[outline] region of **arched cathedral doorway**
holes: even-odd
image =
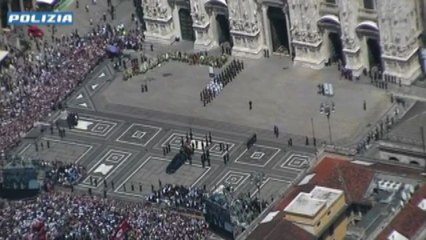
[[[282,9],[277,7],[269,7],[267,11],[268,18],[270,22],[270,26],[272,46],[272,51],[279,53],[285,53],[290,54],[290,43],[289,39],[287,26],[286,17]]]
[[[356,30],[362,40],[363,40],[366,47],[365,52],[367,62],[364,64],[368,64],[367,69],[370,70],[374,69],[383,70],[383,65],[381,56],[382,52],[381,51],[380,40],[379,29],[377,23],[370,21],[364,21],[359,24],[356,28]]]
[[[230,32],[230,24],[228,18],[229,17],[224,14],[217,14],[216,17],[217,26],[218,36],[218,40],[219,44],[229,43],[232,47],[232,40]]]
[[[181,38],[184,40],[193,41],[195,40],[195,36],[194,34],[192,18],[189,10],[184,8],[181,8],[179,11],[179,18],[181,34]]]
[[[343,46],[341,38],[340,33],[336,32],[330,32],[328,36],[330,43],[330,56],[331,62],[337,62],[341,61],[342,63],[346,62],[343,60],[345,60],[343,52]]]
[[[368,57],[370,68],[377,66],[379,69],[382,69],[382,65],[381,52],[380,44],[377,39],[371,38],[367,38]]]
[[[339,62],[345,65],[346,61],[345,60],[345,56],[343,50],[343,45],[341,37],[341,31],[340,22],[338,17],[334,15],[325,15],[320,18],[318,22],[318,26],[323,33],[323,40],[327,41],[325,46],[327,47],[328,57],[327,61],[329,64]]]

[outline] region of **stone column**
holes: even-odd
[[[418,59],[417,52],[420,46],[418,39],[421,33],[420,20],[418,17],[415,0],[404,0],[406,1],[391,0],[387,1],[377,1],[379,18],[380,34],[380,43],[383,51],[382,54],[382,58],[384,65],[384,75],[395,77],[399,83],[400,80],[403,85],[409,85],[421,75],[421,68]]]
[[[152,41],[161,43],[166,44],[171,44],[175,39],[177,35],[173,21],[172,12],[172,8],[166,0],[144,0],[143,4],[144,8],[144,18],[146,25],[146,30],[145,35],[147,41]]]
[[[321,52],[321,45],[323,41],[322,36],[320,35],[317,23],[319,19],[319,0],[291,0],[289,4],[290,21],[293,29],[292,42],[296,52],[296,56],[293,62],[297,65],[304,65],[315,69],[319,69],[323,67],[327,57]]]
[[[194,49],[203,51],[212,49],[214,46],[212,38],[209,34],[209,28],[211,27],[210,18],[202,1],[200,0],[193,0],[192,2],[191,13],[193,21],[193,27],[195,34]]]
[[[289,45],[289,53],[291,57],[293,54],[292,40],[291,29],[291,20],[289,16],[290,15],[289,11],[289,7],[288,3],[285,3],[283,7],[283,11],[285,15],[286,24],[287,34]]]
[[[229,16],[231,31],[231,35],[233,39],[234,46],[233,47],[233,55],[254,58],[261,58],[263,55],[263,36],[261,33],[261,28],[263,27],[261,23],[261,17],[258,13],[258,9],[259,5],[253,0],[234,0],[229,2]]]
[[[263,4],[262,7],[262,11],[264,34],[264,39],[265,49],[268,49],[270,53],[271,51],[272,53],[272,45],[271,34],[271,30],[270,21],[267,13],[268,7],[267,5]]]
[[[356,35],[356,25],[358,21],[358,12],[359,6],[358,1],[340,1],[339,10],[341,26],[341,38],[343,47],[343,51],[345,56],[346,64],[345,68],[352,70],[354,76],[360,76],[365,66],[363,64],[360,57],[360,51],[361,51],[359,38]]]

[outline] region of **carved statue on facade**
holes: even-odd
[[[144,13],[147,17],[159,19],[164,19],[168,18],[168,11],[167,7],[164,7],[160,0],[144,0]]]
[[[351,10],[354,9],[358,9],[358,6],[355,5],[357,1],[342,1],[340,2],[342,10],[340,15],[341,23],[343,23],[343,26],[341,26],[341,34],[343,42],[345,48],[350,49],[356,49],[358,45],[357,39],[353,30],[354,29],[355,29],[354,23],[358,22],[357,21],[357,16],[355,12]]]
[[[380,29],[382,37],[382,41],[384,54],[403,58],[414,51],[417,46],[417,18],[415,2],[413,0],[409,0],[401,2],[396,0],[391,0],[382,3],[380,0],[378,3],[380,18]]]
[[[206,15],[204,11],[200,10],[199,5],[199,4],[198,0],[194,0],[194,2],[192,5],[192,17],[195,24],[200,25],[204,25],[207,19]]]
[[[252,11],[252,4],[257,4],[252,2],[252,0],[248,0],[248,2],[244,2],[244,0],[229,1],[229,9],[231,14],[230,17],[230,21],[231,29],[234,31],[253,34],[259,31],[259,26],[258,18],[256,10]]]
[[[316,43],[321,40],[316,22],[319,17],[318,6],[318,0],[293,0],[289,5],[292,10],[294,14],[290,15],[292,18],[292,28],[294,29],[293,36],[296,41],[311,43]]]

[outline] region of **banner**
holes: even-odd
[[[119,226],[112,240],[124,240],[126,237],[126,235],[129,231],[131,227],[130,226],[127,220],[123,220]]]

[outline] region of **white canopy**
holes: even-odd
[[[8,51],[0,50],[0,62],[8,55]]]
[[[376,23],[372,21],[365,21],[361,22],[360,24],[358,24],[356,28],[364,28],[362,27],[372,28],[378,31],[379,31],[379,27],[378,27],[377,23]]]
[[[340,25],[340,22],[338,17],[334,15],[325,15],[321,17],[320,17],[318,21],[318,22],[325,21],[331,21],[335,23]]]
[[[57,0],[37,0],[36,3],[40,3],[45,4],[52,5],[57,2],[55,1]]]
[[[216,5],[222,5],[226,7],[228,7],[227,4],[226,0],[207,0],[205,4]]]

